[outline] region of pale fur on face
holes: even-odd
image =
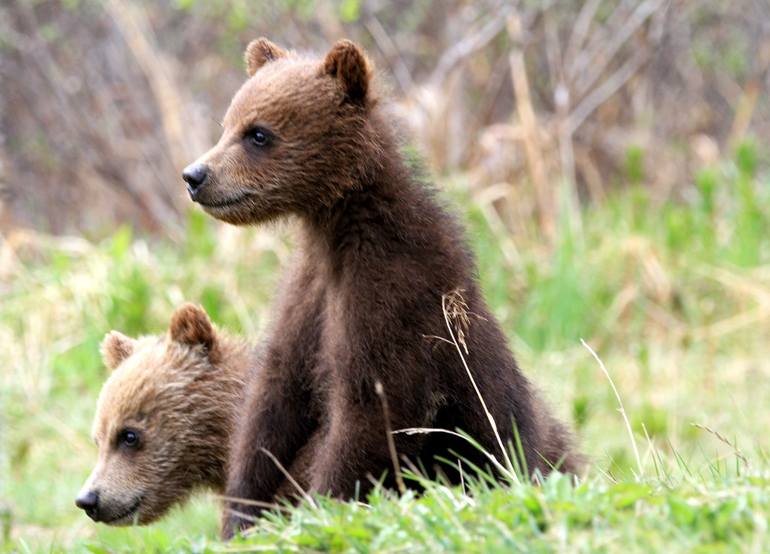
[[[103,386],[98,399],[92,434],[98,448],[98,462],[82,490],[98,491],[99,504],[97,520],[112,525],[147,524],[164,515],[172,506],[185,500],[196,487],[205,486],[222,489],[233,417],[242,393],[244,374],[248,367],[249,349],[244,343],[215,335],[202,309],[186,307],[194,319],[203,316],[212,333],[206,345],[196,336],[190,337],[190,324],[175,338],[174,324],[180,324],[176,316],[167,335],[132,339],[113,332],[107,336],[102,350],[106,363],[117,366]],[[140,440],[134,448],[120,442],[120,433],[128,429],[138,434]]]

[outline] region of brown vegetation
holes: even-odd
[[[561,209],[586,198],[599,199],[620,181],[645,181],[665,196],[688,183],[695,169],[711,162],[747,133],[770,137],[768,66],[770,62],[770,8],[762,1],[592,0],[582,3],[445,0],[407,2],[269,1],[254,6],[236,0],[118,3],[11,0],[0,7],[0,193],[0,230],[19,225],[57,232],[110,230],[116,221],[129,221],[146,229],[173,233],[185,208],[179,174],[186,161],[198,155],[220,132],[217,124],[242,76],[240,53],[249,39],[264,33],[302,49],[316,50],[345,35],[369,49],[379,70],[390,79],[406,124],[434,171],[471,173],[477,194],[509,229],[520,231],[533,214],[547,232]]]

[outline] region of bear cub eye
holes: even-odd
[[[246,132],[245,139],[252,145],[258,147],[265,147],[270,143],[271,137],[270,133],[265,129],[259,127],[255,127]]]
[[[136,448],[139,444],[139,432],[132,429],[122,429],[118,434],[118,446],[121,446],[129,448]]]

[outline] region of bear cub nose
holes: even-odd
[[[195,163],[186,167],[183,171],[182,176],[188,185],[188,191],[192,199],[196,191],[205,183],[208,173],[208,169],[206,165],[201,163]]]
[[[95,520],[97,519],[98,509],[98,492],[94,490],[90,490],[80,494],[76,499],[75,503],[77,507],[85,511],[89,517]]]

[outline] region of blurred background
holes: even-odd
[[[241,54],[249,40],[263,35],[286,48],[324,52],[337,38],[350,37],[366,49],[387,86],[409,142],[467,226],[484,289],[522,364],[564,418],[574,425],[599,474],[622,477],[634,463],[612,391],[579,339],[584,337],[603,357],[621,392],[647,463],[659,452],[674,465],[687,458],[695,469],[765,458],[770,368],[770,8],[769,0],[588,0],[581,2],[462,0],[267,0],[168,0],[160,2],[9,0],[0,5],[0,473],[0,540],[71,544],[85,537],[125,544],[135,534],[94,528],[71,503],[96,454],[87,434],[96,396],[106,374],[97,351],[102,335],[113,327],[131,335],[163,332],[174,306],[186,299],[202,303],[221,327],[256,338],[262,330],[278,273],[292,246],[287,228],[235,229],[212,221],[187,200],[180,170],[216,142],[227,103],[245,78]],[[216,507],[203,501],[149,532],[170,542],[194,520],[200,532],[216,535]]]
[[[770,64],[770,8],[766,0],[688,2],[672,0],[574,2],[463,0],[374,1],[242,0],[139,2],[50,1],[4,1],[0,17],[2,96],[0,138],[2,209],[0,228],[28,227],[46,232],[104,235],[122,221],[155,234],[177,230],[189,205],[179,181],[180,169],[215,142],[230,97],[244,79],[242,52],[250,39],[263,35],[296,50],[324,51],[339,37],[348,36],[366,48],[390,89],[417,147],[436,173],[468,173],[472,187],[494,203],[506,226],[515,232],[520,220],[535,218],[543,231],[552,236],[560,208],[560,183],[570,210],[579,202],[597,202],[625,180],[642,181],[658,198],[681,197],[699,169],[712,164],[748,136],[770,137],[767,75]]]

